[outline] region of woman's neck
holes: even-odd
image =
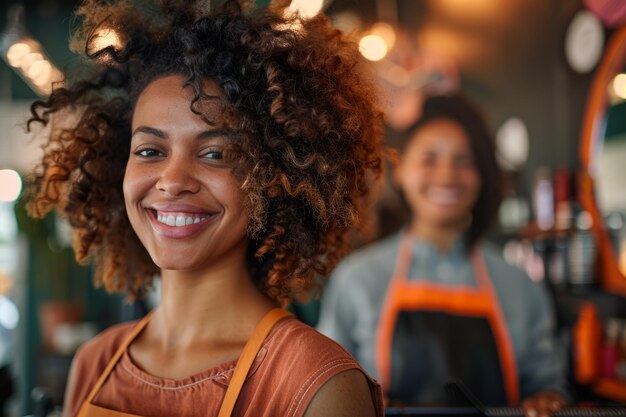
[[[246,339],[264,314],[275,305],[256,287],[246,268],[232,264],[224,267],[200,271],[162,271],[161,304],[155,315],[155,321],[158,325],[159,335],[164,345],[173,343],[185,345],[192,344],[198,340],[211,340],[222,338],[235,339],[239,337]]]
[[[158,377],[173,379],[178,379],[190,376],[237,358],[257,325],[266,312],[275,306],[253,283],[246,268],[235,268],[231,262],[230,267],[195,272],[185,271],[162,271],[161,303],[147,327],[130,346],[129,352],[134,362],[145,371]]]
[[[463,229],[456,225],[440,225],[429,223],[421,222],[414,220],[409,227],[409,232],[411,236],[416,237],[422,240],[427,241],[434,245],[440,252],[449,252],[452,246],[462,233]]]

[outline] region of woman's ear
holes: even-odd
[[[399,173],[400,165],[402,161],[403,156],[400,150],[394,147],[388,147],[386,150],[386,159],[388,164],[387,166],[391,175],[387,177],[390,179],[391,183],[394,187],[399,187]]]
[[[404,159],[401,155],[396,162],[391,165],[392,176],[391,177],[393,185],[398,189],[402,189],[403,179],[405,166],[404,168]]]

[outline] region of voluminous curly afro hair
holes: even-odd
[[[131,228],[125,209],[122,185],[130,148],[132,111],[138,95],[156,77],[179,74],[194,91],[191,110],[202,116],[203,103],[211,99],[202,92],[203,79],[217,80],[225,92],[226,101],[224,111],[238,135],[233,146],[233,174],[240,180],[250,218],[248,266],[255,281],[271,298],[285,305],[295,296],[303,296],[319,285],[318,277],[326,276],[348,249],[351,231],[361,224],[368,196],[381,172],[383,117],[377,106],[374,89],[360,57],[357,45],[329,25],[328,19],[321,15],[307,21],[284,17],[280,9],[248,9],[233,0],[211,10],[201,2],[169,1],[142,7],[127,1],[88,0],[76,10],[81,23],[72,42],[84,51],[85,63],[60,86],[56,86],[48,99],[33,103],[28,127],[35,122],[52,126],[44,147],[44,157],[35,172],[28,210],[38,218],[55,209],[73,226],[76,257],[79,262],[95,261],[97,283],[112,291],[126,292],[133,298],[141,295],[159,271]],[[97,50],[98,37],[114,29],[121,44]]]

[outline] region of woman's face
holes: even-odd
[[[221,116],[220,106],[213,106],[206,114],[209,119],[217,121],[217,126],[209,125],[189,109],[193,95],[191,89],[182,87],[183,79],[178,76],[166,76],[152,81],[139,96],[132,119],[132,136],[129,160],[126,169],[123,187],[126,208],[132,227],[158,267],[170,270],[192,270],[217,267],[231,261],[245,262],[247,243],[246,230],[248,219],[239,182],[231,173],[231,167],[224,159],[224,152],[229,141],[229,132],[219,127]],[[214,82],[209,80],[204,84],[205,94],[223,97],[223,90]]]
[[[458,123],[444,118],[434,120],[426,124],[413,134],[395,173],[395,180],[404,193],[412,212],[414,222],[437,227],[457,227],[461,229],[467,224],[468,216],[478,197],[481,185],[480,176],[475,166],[473,153],[467,136],[463,128]]]

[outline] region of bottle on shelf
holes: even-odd
[[[545,167],[539,167],[536,172],[533,190],[533,213],[537,226],[540,230],[545,231],[552,229],[554,226],[554,193],[551,175],[549,168]]]
[[[549,283],[556,293],[562,293],[567,290],[569,281],[569,267],[568,256],[569,240],[567,235],[563,234],[558,234],[554,237],[548,259],[547,274]]]
[[[617,378],[622,381],[626,383],[626,321],[623,321],[622,325],[622,329],[619,346],[619,355],[617,360],[616,373]]]
[[[605,329],[605,336],[602,348],[601,373],[602,378],[617,379],[617,369],[620,353],[620,332],[621,324],[618,319],[612,318],[607,321]]]
[[[565,231],[570,230],[572,218],[572,206],[571,179],[570,171],[566,168],[559,168],[555,170],[554,177],[554,198],[555,220],[555,229],[558,231]]]
[[[620,254],[623,234],[624,230],[624,216],[622,213],[615,211],[611,211],[606,215],[604,219],[615,254]]]
[[[569,282],[573,292],[585,292],[594,287],[596,283],[595,274],[595,263],[597,252],[597,248],[594,237],[591,231],[592,221],[591,213],[585,211],[581,211],[576,218],[575,227],[570,239],[568,251],[569,275]]]
[[[600,373],[600,352],[602,333],[600,318],[596,306],[590,302],[583,302],[580,307],[578,320],[576,322],[573,329],[573,353],[574,375],[577,381],[582,384],[590,384],[596,381]]]

